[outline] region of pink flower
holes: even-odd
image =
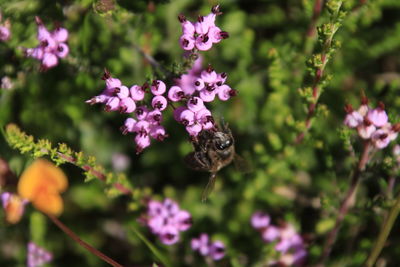
[[[26,49],[26,56],[35,58],[41,61],[41,69],[46,70],[56,66],[59,58],[65,58],[69,52],[69,48],[66,42],[68,38],[68,31],[64,28],[57,27],[53,32],[48,31],[42,21],[39,17],[35,17],[36,22],[38,26],[37,38],[40,44],[35,48]]]
[[[369,110],[367,114],[367,117],[371,123],[372,122],[376,127],[381,127],[385,125],[388,121],[388,117],[385,110],[384,109],[384,105],[381,101],[376,109]]]
[[[168,97],[172,102],[176,102],[181,100],[184,96],[184,93],[182,89],[178,86],[173,86],[169,89],[168,93]]]
[[[0,24],[0,41],[3,41],[4,42],[9,40],[11,36],[11,32],[9,28],[10,27],[5,26],[1,26]]]
[[[172,200],[167,198],[162,203],[158,201],[151,200],[148,202],[148,206],[147,217],[144,221],[150,229],[152,233],[157,235],[162,243],[166,245],[170,245],[174,244],[179,241],[179,235],[181,231],[185,231],[189,229],[192,224],[192,219],[190,213],[184,210],[181,210],[176,202]]]
[[[191,240],[191,244],[192,250],[197,251],[203,256],[209,256],[214,260],[218,260],[222,259],[225,255],[225,245],[220,241],[211,242],[207,234],[206,233],[202,233],[198,238],[194,238]]]
[[[151,92],[155,95],[163,95],[166,90],[166,86],[164,82],[160,80],[154,80],[151,87]]]
[[[262,237],[265,242],[272,242],[276,240],[280,235],[280,231],[278,227],[271,225],[270,225],[262,231]]]
[[[259,211],[255,213],[254,213],[251,218],[251,225],[256,229],[260,229],[268,227],[270,223],[270,217],[266,214]]]
[[[183,15],[179,15],[178,18],[181,24],[182,28],[182,35],[179,40],[180,46],[185,50],[191,50],[196,49],[202,51],[208,50],[212,47],[213,43],[217,43],[224,39],[229,37],[228,33],[220,30],[215,24],[216,16],[222,14],[219,10],[218,4],[211,9],[211,13],[206,16],[199,16],[197,22],[193,23],[188,21]]]
[[[53,257],[51,253],[40,247],[34,243],[29,241],[28,246],[27,265],[29,267],[38,267],[50,262],[51,261]]]
[[[213,260],[217,261],[221,259],[225,256],[225,245],[220,241],[216,241],[212,243],[209,250],[210,250],[210,255]]]

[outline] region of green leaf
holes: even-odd
[[[172,266],[170,261],[166,258],[164,254],[163,254],[146,238],[136,227],[132,225],[131,228],[135,234],[139,237],[139,239],[145,243],[145,244],[158,259],[167,267]]]

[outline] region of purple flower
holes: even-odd
[[[258,211],[253,214],[251,218],[251,225],[256,229],[260,229],[268,227],[270,223],[270,217],[266,214],[260,211]]]
[[[179,235],[181,231],[185,231],[189,229],[192,224],[192,218],[189,212],[180,209],[178,204],[174,201],[167,198],[162,202],[151,200],[148,203],[147,207],[148,207],[146,219],[144,220],[148,227],[149,227],[153,234],[157,235],[162,243],[166,245],[170,245],[174,244],[179,241]]]
[[[152,106],[154,109],[158,109],[158,110],[162,111],[166,109],[168,104],[167,100],[164,96],[160,95],[157,95],[153,97],[152,102]]]
[[[188,109],[192,111],[193,112],[197,112],[205,108],[204,105],[203,100],[201,98],[197,97],[192,97],[188,100],[187,105]]]
[[[9,40],[11,36],[10,25],[9,21],[7,20],[6,19],[5,23],[0,25],[0,41],[4,42]]]
[[[179,230],[175,227],[172,225],[167,224],[166,226],[162,228],[159,234],[160,241],[164,244],[167,245],[172,245],[179,241]]]
[[[183,49],[188,51],[190,50],[197,49],[201,51],[205,51],[210,49],[214,43],[218,43],[223,39],[230,37],[228,33],[223,31],[215,25],[216,16],[222,14],[219,10],[218,4],[211,9],[211,13],[206,16],[199,16],[197,22],[193,23],[187,20],[184,15],[179,15],[178,18],[181,24],[182,28],[182,35],[179,40],[180,45]]]
[[[385,107],[383,103],[381,102],[380,102],[377,108],[373,109],[368,111],[367,116],[368,120],[372,123],[377,127],[381,127],[385,125],[388,121],[388,117],[385,110],[384,109]]]
[[[205,256],[209,254],[209,238],[207,234],[203,233],[198,237],[200,238],[194,238],[191,240],[191,244],[192,250],[196,251],[197,250],[199,251],[201,255]]]
[[[27,266],[30,267],[38,267],[50,262],[51,261],[53,257],[51,253],[40,247],[34,243],[33,242],[29,242],[27,247],[28,251],[27,256]]]
[[[160,95],[164,94],[166,90],[166,86],[164,82],[160,80],[154,80],[151,87],[151,92],[155,95]]]
[[[273,225],[270,225],[262,231],[262,239],[266,242],[272,242],[276,240],[280,236],[280,232],[279,228]]]
[[[371,137],[372,142],[375,146],[376,148],[381,149],[385,148],[389,144],[391,140],[389,131],[385,129],[379,129],[374,132]],[[397,137],[397,134],[396,135]]]
[[[52,32],[48,31],[39,17],[36,17],[35,19],[38,26],[38,30],[37,37],[39,44],[36,48],[30,48],[26,49],[26,56],[31,57],[37,59],[41,61],[41,69],[46,70],[56,66],[59,58],[65,58],[69,52],[69,48],[66,42],[68,38],[68,31],[64,28],[58,27]]]
[[[351,128],[355,128],[359,126],[363,121],[364,120],[360,113],[356,111],[352,111],[346,115],[344,122],[345,125]]]
[[[181,100],[184,96],[184,93],[182,89],[178,86],[173,86],[169,89],[168,93],[168,97],[172,102],[176,102]]]
[[[185,95],[192,95],[196,90],[195,83],[198,78],[199,78],[202,68],[202,63],[203,59],[200,55],[195,61],[192,67],[188,72],[187,74],[183,74],[180,78],[176,79],[175,80],[175,84],[180,87],[183,91]]]
[[[285,224],[280,227],[275,226],[270,223],[270,218],[267,214],[257,211],[259,212],[254,213],[251,219],[252,226],[261,232],[263,240],[268,243],[274,242],[274,249],[279,253],[277,259],[270,260],[270,264],[280,264],[284,266],[301,266],[305,261],[307,253],[303,239],[296,231],[293,225],[289,224]]]
[[[224,244],[220,241],[216,241],[212,243],[209,250],[210,250],[210,253],[209,253],[212,259],[216,261],[222,259],[225,255],[225,248]]]
[[[211,243],[209,237],[206,233],[202,233],[198,238],[193,238],[191,241],[191,246],[192,250],[197,251],[203,256],[209,256],[214,260],[216,261],[222,259],[225,255],[225,245],[220,241],[215,241]]]

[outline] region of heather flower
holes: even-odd
[[[5,215],[5,218],[8,223],[14,224],[19,222],[24,212],[25,206],[28,202],[28,201],[23,199],[19,196],[17,194],[13,194],[9,192],[4,192],[0,194],[0,198]]]
[[[9,90],[13,89],[14,85],[12,81],[9,76],[4,76],[3,78],[2,76],[1,83],[1,88],[4,89]]]
[[[225,84],[227,77],[227,73],[218,73],[209,65],[204,71],[195,66],[190,70],[188,75],[182,75],[181,79],[175,80],[179,86],[172,86],[167,94],[170,101],[176,102],[180,101],[187,105],[184,107],[178,107],[174,109],[174,116],[175,120],[183,124],[190,136],[195,137],[203,130],[210,130],[215,128],[214,120],[210,111],[206,108],[205,103],[214,101],[217,95],[220,100],[225,101],[231,97],[236,95],[236,91]]]
[[[388,131],[382,129],[378,129],[380,130],[377,130],[372,134],[371,139],[373,143],[378,149],[382,149],[386,147],[390,142],[392,140],[390,140]]]
[[[188,72],[187,74],[184,74],[174,81],[177,86],[179,86],[184,93],[184,95],[192,95],[196,90],[195,83],[198,78],[200,78],[200,74],[202,70],[202,65],[203,59],[201,55],[195,60],[195,61],[192,66],[192,67]],[[172,86],[170,90],[173,88]],[[170,97],[171,101],[174,101],[171,99]]]
[[[269,226],[270,222],[270,217],[266,214],[259,211],[255,213],[254,213],[251,218],[251,224],[255,229],[259,229],[264,228]]]
[[[252,226],[260,232],[263,240],[267,243],[275,242],[274,248],[278,253],[278,259],[271,261],[270,264],[271,265],[279,264],[285,266],[302,266],[305,260],[307,253],[303,239],[296,231],[292,224],[284,224],[279,227],[274,225],[270,223],[270,217],[266,214],[262,212],[258,211],[252,215],[251,220]]]
[[[366,141],[370,142],[378,149],[382,149],[388,146],[390,142],[395,140],[397,136],[400,129],[400,124],[393,125],[389,122],[387,113],[386,113],[384,104],[380,101],[376,109],[371,109],[368,104],[368,99],[364,96],[362,99],[362,104],[357,111],[353,109],[351,105],[346,105],[345,109],[347,113],[346,118],[345,116],[344,124],[350,128],[356,129],[359,136]]]
[[[11,21],[7,20],[5,22],[0,24],[0,41],[5,42],[9,40],[11,36],[11,32],[10,27],[11,27],[10,22]],[[0,15],[0,23],[1,21],[1,13]]]
[[[211,9],[211,13],[206,16],[199,16],[197,22],[192,22],[188,21],[184,15],[179,15],[178,18],[181,24],[182,30],[182,35],[179,40],[180,45],[184,50],[189,51],[195,49],[202,51],[209,50],[213,44],[220,42],[221,40],[229,37],[228,33],[223,31],[215,25],[216,16],[222,14],[219,9],[219,4]]]
[[[280,236],[280,232],[279,228],[273,225],[271,225],[267,227],[261,232],[262,236],[262,239],[266,242],[272,242],[276,240]]]
[[[162,202],[150,200],[147,205],[147,214],[143,217],[145,217],[144,222],[149,228],[153,234],[157,235],[162,243],[166,245],[170,245],[174,244],[179,241],[180,232],[188,230],[192,224],[192,218],[189,212],[180,209],[179,205],[174,201],[167,198]]]
[[[154,80],[151,87],[151,91],[153,94],[158,96],[164,94],[166,90],[166,86],[164,82],[160,80]]]
[[[154,96],[151,103],[152,103],[152,107],[161,111],[166,109],[168,104],[167,100],[164,96],[160,95],[155,95],[157,96]]]
[[[173,102],[181,101],[184,96],[185,95],[182,89],[178,86],[173,86],[169,89],[168,94],[168,99]]]
[[[27,247],[28,251],[27,256],[27,266],[30,267],[39,267],[51,261],[53,257],[51,253],[40,247],[34,243],[33,242],[29,242]]]
[[[198,250],[201,255],[205,256],[209,254],[209,238],[207,234],[203,233],[198,237],[200,238],[193,238],[191,241],[191,246],[194,251]]]
[[[1,23],[2,19],[2,15],[0,12],[0,41],[4,42],[9,40],[11,36],[11,32],[10,27],[11,29],[11,24],[9,20],[8,19]]]
[[[58,64],[59,58],[65,58],[69,52],[69,48],[66,42],[68,38],[68,31],[64,28],[58,27],[52,32],[48,31],[39,17],[36,17],[35,19],[38,26],[38,30],[37,37],[39,44],[36,48],[30,48],[26,49],[26,55],[41,61],[41,69],[46,70],[56,66]]]
[[[119,172],[123,172],[123,171],[127,170],[130,164],[130,159],[128,155],[121,153],[120,153],[117,152],[112,154],[111,161],[113,169]]]
[[[383,103],[381,102],[380,102],[378,107],[374,109],[369,110],[367,114],[367,117],[371,123],[372,123],[377,127],[381,127],[385,125],[388,121],[388,117],[384,109],[385,108]]]
[[[220,241],[216,241],[212,243],[210,247],[210,255],[213,260],[217,261],[221,259],[225,256],[225,248],[224,244]]]
[[[355,128],[360,125],[363,121],[363,117],[358,111],[354,111],[351,105],[346,105],[345,109],[347,113],[344,122],[345,125],[351,128]]]
[[[225,256],[225,246],[222,242],[217,240],[218,241],[211,242],[207,234],[206,233],[202,233],[198,238],[193,238],[191,241],[191,246],[192,250],[197,251],[203,256],[208,256],[212,258],[213,260],[217,261],[221,259]]]

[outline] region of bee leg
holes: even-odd
[[[211,162],[208,159],[205,153],[194,153],[194,157],[197,163],[198,162],[200,166],[201,164],[202,169],[208,170],[211,166]]]

